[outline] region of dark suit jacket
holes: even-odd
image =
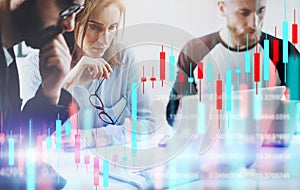
[[[3,124],[1,127],[2,132],[8,134],[11,130],[13,134],[19,134],[20,128],[21,126],[24,137],[28,137],[29,131],[29,120],[33,121],[32,122],[31,130],[33,139],[34,140],[36,136],[35,135],[39,133],[43,133],[47,134],[48,129],[50,128],[50,133],[55,132],[55,122],[59,113],[59,118],[65,121],[69,117],[70,111],[69,106],[71,102],[75,102],[71,95],[66,91],[62,89],[60,99],[58,105],[53,105],[43,92],[41,86],[38,90],[34,98],[28,101],[24,107],[23,111],[21,111],[21,107],[22,101],[20,98],[19,77],[14,54],[13,49],[8,50],[12,56],[14,60],[8,67],[6,61],[2,47],[2,43],[0,38],[0,112],[2,116]]]

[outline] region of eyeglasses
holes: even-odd
[[[84,7],[84,6],[79,4],[75,2],[71,2],[70,6],[62,11],[60,13],[60,17],[63,19],[65,19],[71,16],[71,15],[79,13]]]
[[[114,120],[106,113],[104,109],[104,105],[102,100],[98,95],[97,93],[104,80],[103,78],[102,80],[99,84],[93,95],[92,93],[89,97],[89,100],[92,106],[97,109],[101,111],[100,112],[98,115],[101,120],[107,124],[116,125],[117,122],[122,114],[120,114],[116,120]],[[125,110],[125,107],[124,107],[121,113]]]

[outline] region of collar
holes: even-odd
[[[6,60],[7,66],[8,68],[10,65],[13,61],[13,59],[10,53],[9,53],[5,47],[1,47],[3,48],[4,55]]]

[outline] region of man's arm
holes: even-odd
[[[78,105],[72,97],[70,93],[63,89],[62,88],[58,104],[53,104],[51,100],[44,94],[41,86],[40,86],[34,98],[30,99],[26,104],[22,112],[22,119],[24,126],[28,125],[30,119],[32,121],[33,129],[34,134],[42,133],[49,128],[51,135],[55,130],[55,122],[58,117],[64,123],[75,111],[71,109],[73,108],[72,104]],[[47,128],[43,128],[44,125]]]
[[[52,41],[46,44],[40,49],[39,56],[39,68],[42,81],[34,97],[28,101],[24,107],[22,112],[23,122],[28,123],[31,119],[33,127],[33,131],[35,134],[42,133],[50,127],[50,133],[55,132],[55,120],[58,118],[64,122],[74,111],[69,108],[72,102],[75,102],[70,93],[63,89],[62,87],[64,83],[66,75],[67,75],[70,69],[71,58],[68,47],[62,35],[59,35]]]
[[[179,57],[177,64],[178,68],[178,70],[176,74],[176,79],[170,93],[169,100],[168,105],[167,103],[166,118],[167,120],[169,125],[172,126],[174,122],[175,116],[179,107],[180,101],[180,100],[183,96],[196,94],[197,92],[195,84],[192,85],[191,88],[188,82],[189,72],[187,68],[190,67],[190,66],[188,59],[186,61],[182,61],[184,60],[183,56],[184,58],[183,52],[180,59]],[[191,69],[194,70],[194,68]]]
[[[191,86],[188,81],[188,77],[193,77],[192,71],[196,68],[197,64],[198,59],[199,61],[200,52],[198,56],[197,53],[196,53],[198,49],[195,45],[200,43],[198,39],[194,39],[186,44],[184,48],[182,50],[180,54],[177,62],[177,66],[178,70],[176,74],[176,79],[172,89],[171,90],[166,112],[166,118],[168,122],[172,127],[174,120],[174,119],[178,109],[180,103],[180,99],[184,96],[189,95],[193,95],[197,93],[195,81],[195,79]],[[200,50],[202,48],[199,48],[199,52]]]
[[[166,118],[168,122],[172,127],[174,119],[180,104],[180,99],[184,96],[189,95],[193,95],[197,93],[197,90],[194,76],[193,71],[197,66],[198,62],[202,61],[202,60],[209,52],[212,49],[216,46],[216,44],[220,43],[220,38],[218,32],[217,32],[204,36],[200,38],[196,38],[188,42],[184,47],[181,52],[181,56],[179,56],[177,64],[178,70],[175,83],[170,93],[170,98],[167,107],[166,114]],[[194,79],[192,83],[188,83],[188,79],[190,77]]]

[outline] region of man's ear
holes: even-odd
[[[219,0],[217,4],[220,12],[222,16],[225,16],[224,7],[224,1],[223,0]]]

